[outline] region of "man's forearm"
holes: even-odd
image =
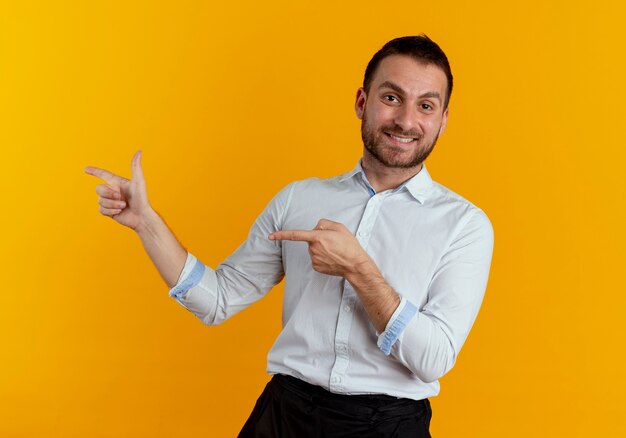
[[[274,232],[269,235],[269,240],[285,240],[304,241],[308,242],[313,269],[324,274],[342,276],[353,286],[375,328],[381,333],[385,330],[387,324],[401,302],[401,298],[385,280],[373,259],[365,252],[353,234],[343,224],[325,219],[320,219],[314,230],[282,230]]]
[[[175,285],[184,267],[187,256],[187,251],[179,242],[163,220],[156,211],[150,209],[143,219],[140,225],[135,230],[139,236],[146,251],[170,290]]]
[[[380,272],[374,261],[371,260],[366,263],[362,263],[345,277],[354,288],[371,320],[379,333],[383,332],[388,322],[400,303],[400,297],[386,281]]]

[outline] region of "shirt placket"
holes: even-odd
[[[344,392],[345,378],[349,363],[349,339],[350,331],[355,315],[355,306],[357,302],[357,297],[356,292],[348,281],[344,281],[341,300],[334,341],[335,355],[335,361],[331,370],[329,386],[331,391],[336,392]],[[373,227],[376,221],[385,194],[375,194],[369,199],[355,235],[358,241],[364,250],[368,251],[369,242]]]

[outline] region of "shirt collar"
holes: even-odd
[[[423,163],[420,172],[395,189],[394,192],[399,191],[405,188],[418,202],[423,203],[427,197],[429,191],[432,186],[433,181],[426,167],[426,163]],[[366,176],[361,164],[361,160],[359,160],[354,168],[350,171],[340,176],[339,181],[343,182],[357,175],[361,175],[362,180],[366,185],[371,194],[374,192]]]

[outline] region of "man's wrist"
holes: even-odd
[[[140,215],[139,221],[137,226],[134,230],[137,234],[142,235],[154,231],[154,225],[161,219],[157,212],[150,206]]]
[[[352,269],[344,277],[352,286],[355,290],[360,298],[377,331],[383,332],[391,316],[401,303],[401,296],[391,288],[384,278],[373,259],[367,256],[367,259],[353,265]]]
[[[351,265],[344,276],[349,282],[355,286],[365,280],[371,280],[376,277],[382,277],[378,268],[373,260],[366,254],[363,258]]]

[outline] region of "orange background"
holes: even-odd
[[[625,154],[624,7],[617,2],[528,1],[506,5],[497,1],[396,2],[254,2],[0,1],[0,144],[2,148],[2,290],[0,309],[0,437],[235,437],[265,383],[265,355],[280,327],[281,286],[256,305],[219,327],[207,328],[172,300],[133,232],[98,214],[96,180],[82,171],[89,164],[129,176],[131,155],[140,148],[151,201],[187,248],[212,267],[237,247],[268,200],[288,182],[312,176],[329,177],[353,168],[361,153],[359,126],[352,103],[368,59],[386,41],[397,36],[426,32],[448,53],[456,79],[448,128],[427,164],[434,179],[473,201],[491,216],[496,238],[492,273],[482,311],[455,368],[442,379],[442,394],[432,400],[434,437],[626,437],[623,364],[626,329],[626,297],[623,165]]]

